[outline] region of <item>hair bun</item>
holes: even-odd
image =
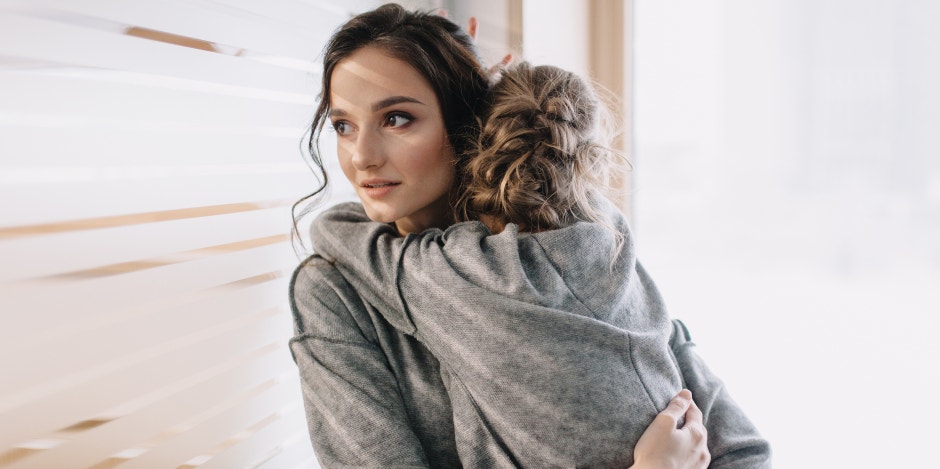
[[[477,154],[467,162],[463,192],[457,206],[465,218],[477,218],[481,215],[491,215],[530,230],[550,229],[566,225],[578,219],[590,218],[595,183],[606,176],[606,171],[597,162],[604,152],[598,151],[597,136],[599,102],[591,86],[576,74],[553,66],[533,66],[523,62],[505,69],[501,78],[491,89],[476,148]]]

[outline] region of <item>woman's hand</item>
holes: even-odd
[[[634,464],[631,469],[705,469],[710,461],[710,454],[707,448],[707,433],[703,423],[702,413],[693,401],[690,391],[684,389],[672,399],[667,408],[660,412],[638,441],[634,451]]]

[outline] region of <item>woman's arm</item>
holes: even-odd
[[[333,267],[321,259],[314,257],[299,266],[292,279],[290,296],[294,319],[295,336],[290,340],[290,350],[299,369],[308,427],[315,452],[323,467],[428,467],[427,458],[420,442],[410,425],[397,380],[389,367],[385,354],[378,346],[371,320],[352,289]]]
[[[703,421],[708,433],[708,447],[712,460],[710,468],[727,468],[758,469],[771,467],[771,449],[769,443],[761,437],[756,428],[741,409],[733,400],[721,381],[694,351],[694,344],[685,325],[680,320],[673,320],[674,331],[670,343],[681,372],[686,387],[690,390],[704,417]]]

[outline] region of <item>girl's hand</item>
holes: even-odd
[[[495,81],[499,79],[502,70],[512,62],[513,58],[512,54],[506,54],[500,61],[487,69],[487,75],[491,81]],[[475,42],[477,38],[478,22],[477,17],[470,17],[468,21],[467,32],[471,39]],[[436,13],[440,16],[447,18],[448,14],[446,9],[439,9]]]
[[[634,451],[634,464],[631,469],[705,469],[710,461],[710,454],[707,448],[707,432],[704,426],[702,413],[692,399],[691,391],[683,389],[656,418],[639,439]]]
[[[506,54],[501,61],[488,68],[487,75],[493,82],[498,79],[503,69],[511,63],[513,59],[512,54]],[[477,38],[478,20],[474,17],[470,17],[468,21],[467,30],[468,34],[475,42]]]

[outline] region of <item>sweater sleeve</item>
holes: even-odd
[[[377,308],[391,325],[405,334],[413,335],[416,329],[408,316],[399,291],[389,291],[397,288],[397,276],[404,244],[407,238],[400,238],[392,225],[370,221],[359,204],[345,203],[327,209],[314,220],[310,228],[313,247],[316,252],[336,265],[363,299]]]
[[[369,219],[359,204],[345,203],[330,208],[319,215],[311,224],[311,237],[315,251],[333,263],[366,302],[375,306],[389,323],[404,334],[420,336],[413,313],[434,321],[447,321],[436,314],[436,308],[413,307],[408,300],[418,298],[420,304],[445,302],[451,299],[453,292],[445,292],[435,296],[427,287],[431,285],[442,285],[441,276],[460,277],[462,285],[470,285],[479,279],[510,278],[522,282],[522,274],[518,272],[519,262],[488,262],[493,259],[518,259],[518,248],[515,236],[502,236],[490,243],[482,242],[489,232],[482,223],[470,222],[453,225],[446,231],[434,229],[401,237],[392,225],[374,222]],[[471,271],[464,270],[458,274],[454,269],[467,264],[477,267]],[[462,278],[466,274],[476,278]]]
[[[332,265],[315,256],[297,268],[291,283],[290,299],[293,313],[295,334],[289,343],[292,355],[298,367],[309,433],[316,454],[323,467],[372,467],[419,468],[428,467],[427,457],[418,438],[412,429],[399,389],[398,383],[388,364],[387,358],[376,342],[374,329],[358,296]]]
[[[545,296],[552,298],[564,286],[558,275],[529,275],[526,266],[554,271],[543,255],[539,261],[524,263],[520,258],[521,253],[530,252],[536,243],[521,243],[513,224],[496,237],[480,222],[457,223],[446,230],[434,229],[401,237],[391,225],[370,221],[359,204],[347,203],[329,208],[318,216],[311,225],[311,237],[315,251],[332,262],[368,304],[374,305],[387,321],[402,333],[416,337],[439,358],[454,364],[461,359],[453,334],[454,327],[461,322],[476,322],[475,312],[458,307],[460,297],[475,303],[499,303],[501,308],[507,308],[507,301],[516,307],[545,303]],[[440,314],[445,308],[450,314]]]
[[[694,352],[694,346],[687,328],[680,320],[673,320],[673,332],[670,344],[680,369],[685,385],[692,393],[693,399],[702,411],[707,432],[708,446],[712,459],[709,468],[734,469],[771,469],[771,449],[769,443],[760,436],[755,426],[733,400],[720,379],[712,373],[703,360]]]

